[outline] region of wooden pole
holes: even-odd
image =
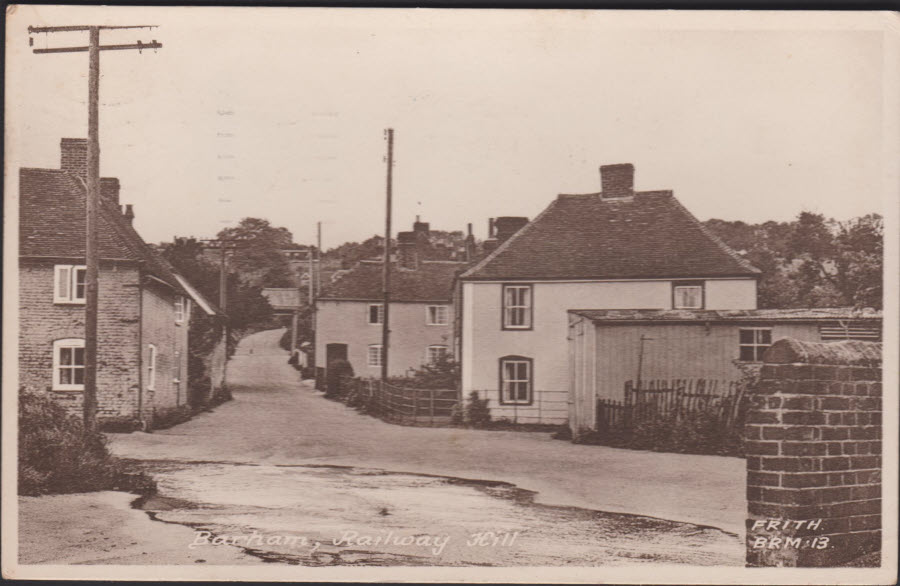
[[[318,296],[321,291],[321,258],[322,236],[322,231],[321,220],[317,224],[317,237],[316,258],[317,262],[315,267],[316,281],[316,295]]]
[[[392,178],[393,156],[393,129],[389,128],[386,132],[388,141],[387,154],[386,197],[386,213],[384,247],[383,266],[383,312],[382,335],[382,354],[381,377],[385,381],[388,377],[389,343],[390,334],[389,323],[390,281],[391,218],[392,212]]]
[[[98,221],[100,201],[99,148],[99,89],[100,51],[106,50],[155,49],[161,48],[162,44],[154,40],[150,43],[139,42],[131,45],[100,45],[100,30],[143,28],[153,29],[155,25],[104,26],[52,26],[28,27],[28,33],[89,32],[89,42],[88,46],[33,49],[33,53],[40,54],[87,52],[89,59],[88,92],[88,134],[87,149],[85,231],[85,303],[84,358],[83,426],[86,435],[97,430],[97,398],[99,287],[99,228]],[[137,416],[142,419],[142,412]]]
[[[227,255],[226,244],[224,241],[220,241],[220,267],[219,300],[220,308],[224,314],[226,310],[227,304]]]
[[[89,54],[87,172],[86,183],[86,243],[85,308],[85,361],[83,409],[84,434],[91,434],[97,431],[97,380],[98,318],[99,286],[98,280],[99,264],[98,234],[99,188],[99,68],[99,27],[90,27]]]

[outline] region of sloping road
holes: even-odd
[[[132,459],[200,461],[282,465],[337,465],[473,479],[503,481],[537,493],[535,503],[635,514],[716,527],[742,536],[745,513],[745,461],[735,458],[646,452],[582,445],[551,439],[550,434],[441,428],[418,428],[390,425],[323,398],[287,364],[287,354],[276,345],[283,330],[271,330],[245,337],[229,366],[228,379],[235,399],[172,429],[149,434],[137,433],[112,436],[111,447],[116,455]]]

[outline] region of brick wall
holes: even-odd
[[[186,402],[186,382],[177,387],[174,382],[176,371],[176,354],[179,350],[179,336],[175,325],[174,294],[164,287],[151,285],[143,288],[142,345],[144,359],[143,374],[145,393],[145,413],[150,414],[175,407]],[[153,389],[148,388],[148,360],[150,343],[156,346],[156,363],[155,384]],[[180,359],[186,359],[186,352],[182,352]]]
[[[851,341],[831,343],[801,342],[784,338],[767,350],[758,388],[752,397],[746,427],[748,521],[747,526],[747,565],[754,566],[832,567],[881,549],[881,470],[882,458],[881,343]]]
[[[98,418],[129,416],[134,415],[137,405],[138,375],[139,290],[138,286],[139,272],[133,265],[103,263],[100,273],[98,372]],[[82,409],[82,393],[78,391],[52,391],[53,342],[59,339],[84,337],[84,304],[54,304],[53,299],[54,264],[21,263],[19,280],[20,306],[19,341],[19,373],[20,387],[29,392],[46,392],[73,414],[80,414]]]

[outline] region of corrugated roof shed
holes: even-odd
[[[843,320],[882,320],[882,312],[873,309],[835,308],[803,308],[799,309],[714,310],[665,310],[643,309],[614,309],[610,310],[572,309],[569,313],[597,322],[608,323],[661,323],[757,321],[772,321],[787,322]]]
[[[391,300],[399,302],[438,302],[447,303],[451,301],[453,282],[456,275],[466,267],[465,263],[446,261],[422,261],[415,270],[392,267],[391,278]],[[383,265],[379,262],[361,262],[360,264],[338,276],[332,282],[325,284],[318,298],[324,300],[346,300],[377,301],[382,299],[382,279]]]
[[[537,217],[475,266],[460,276],[465,280],[519,280],[728,277],[758,276],[759,271],[712,234],[667,191],[645,191],[626,198],[602,198],[600,194],[560,195]]]

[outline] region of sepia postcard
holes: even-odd
[[[684,584],[895,584],[897,577],[900,134],[900,18],[892,13],[10,5],[6,11],[3,319],[2,574],[7,579]]]

